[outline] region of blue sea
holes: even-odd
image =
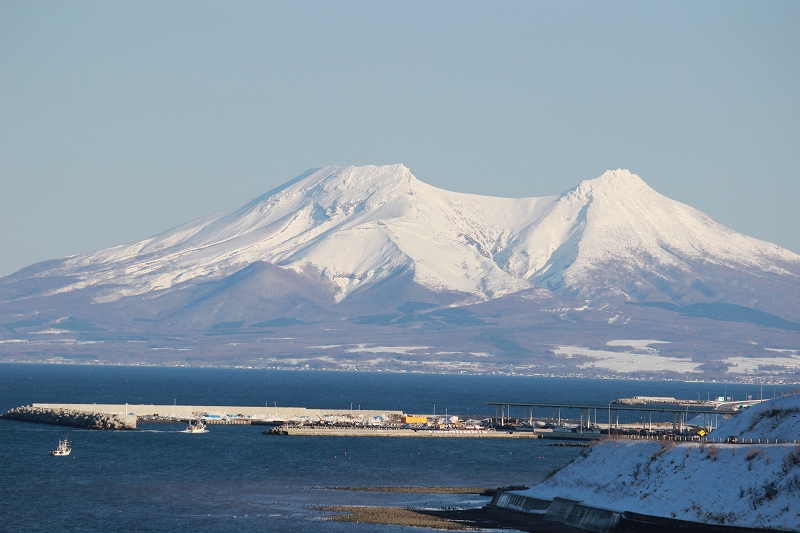
[[[550,441],[505,439],[422,439],[367,437],[286,437],[262,435],[262,426],[210,426],[208,434],[183,434],[184,425],[140,424],[137,431],[117,432],[87,430],[0,420],[0,532],[293,532],[379,532],[408,531],[403,527],[323,521],[322,505],[385,505],[427,507],[480,507],[489,500],[479,496],[340,491],[329,487],[394,486],[450,486],[493,487],[536,483],[577,456],[582,449],[550,446]],[[280,371],[197,368],[1,364],[0,369],[0,407],[1,411],[33,403],[135,403],[209,405],[269,405],[340,409],[397,409],[414,413],[448,413],[468,417],[494,416],[496,410],[485,401],[581,403],[604,405],[616,398],[638,395],[703,398],[727,395],[739,399],[780,394],[790,387],[698,383],[489,376]],[[61,437],[72,440],[72,456],[60,458],[48,456]]]

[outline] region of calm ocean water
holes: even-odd
[[[477,496],[354,492],[329,490],[325,487],[362,486],[464,486],[492,487],[515,484],[533,484],[574,458],[581,449],[547,446],[547,441],[492,439],[413,439],[329,437],[266,437],[259,426],[211,426],[205,435],[182,434],[183,425],[143,425],[135,432],[102,432],[0,420],[0,531],[16,532],[105,531],[159,532],[398,531],[406,528],[320,521],[319,505],[481,506],[489,500]],[[407,412],[448,413],[475,417],[495,415],[484,401],[542,401],[603,404],[623,396],[644,395],[689,398],[729,395],[737,399],[763,394],[758,386],[696,383],[510,377],[170,368],[0,364],[0,411],[36,402],[256,405],[300,406],[345,409],[401,409]],[[73,454],[65,459],[47,455],[65,435],[73,442]],[[771,397],[790,387],[763,387],[764,397]]]

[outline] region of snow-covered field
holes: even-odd
[[[764,445],[677,443],[670,441],[635,441],[624,439],[603,441],[586,450],[585,454],[541,484],[519,493],[546,500],[558,497],[582,501],[587,505],[618,511],[626,511],[691,521],[752,527],[768,527],[790,531],[800,531],[800,401],[800,393],[789,396],[764,402],[732,418],[712,434],[715,439],[735,435],[740,438],[781,439],[791,443]]]
[[[353,348],[349,348],[344,351],[347,353],[382,353],[405,354],[431,349],[429,346],[368,346],[365,344],[359,344]]]
[[[800,356],[789,355],[788,357],[742,357],[740,356],[727,358],[723,361],[730,365],[728,369],[728,374],[743,374],[757,372],[767,372],[771,369],[775,369],[781,372],[800,370]]]
[[[637,350],[622,352],[616,352],[572,346],[561,346],[553,350],[555,354],[570,357],[578,355],[590,357],[593,361],[578,366],[582,368],[603,368],[618,372],[630,372],[645,371],[649,372],[668,371],[686,373],[696,373],[701,363],[696,363],[689,359],[678,358],[658,355],[658,351],[652,348],[643,349],[639,346]]]

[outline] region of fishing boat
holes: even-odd
[[[71,452],[70,442],[66,439],[62,440],[59,440],[59,443],[57,449],[50,452],[50,455],[55,456],[68,456]]]
[[[206,433],[207,431],[205,425],[201,419],[191,420],[186,430],[182,431],[185,433]]]

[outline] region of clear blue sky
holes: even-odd
[[[249,200],[313,166],[404,163],[420,180],[448,190],[512,197],[553,195],[617,167],[630,169],[662,194],[700,209],[735,230],[800,251],[800,1],[652,2],[394,2],[0,1],[0,277],[35,262],[139,240],[196,217]]]

